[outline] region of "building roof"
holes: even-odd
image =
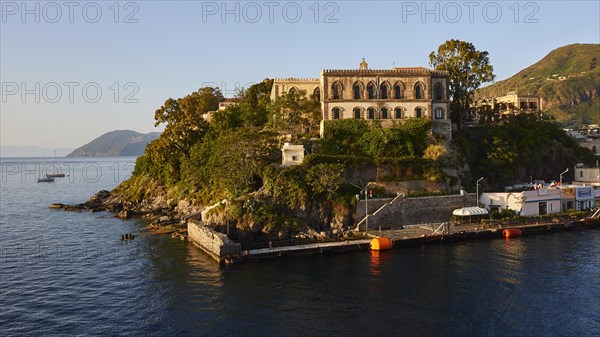
[[[458,209],[454,210],[452,214],[456,216],[467,216],[480,215],[484,215],[488,214],[488,210],[484,208],[474,206],[472,207],[465,207]]]

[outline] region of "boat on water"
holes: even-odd
[[[60,173],[56,171],[56,151],[54,151],[54,161],[52,165],[53,167],[53,173],[48,174],[47,172],[46,177],[48,178],[60,178],[65,177],[65,175],[64,173]],[[45,164],[44,165],[45,167]]]
[[[38,183],[45,182],[53,182],[56,180],[52,177],[48,177],[48,176],[44,178],[38,178],[37,181]]]

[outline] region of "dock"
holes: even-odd
[[[353,240],[330,242],[314,243],[290,246],[255,249],[242,251],[242,257],[245,259],[251,259],[275,257],[294,255],[299,255],[330,252],[339,252],[355,250],[368,250],[370,245],[371,239],[359,239],[357,240]]]
[[[497,226],[484,226],[477,224],[472,224],[448,227],[449,231],[445,232],[436,231],[435,226],[430,226],[434,230],[418,226],[407,226],[406,228],[390,230],[372,230],[369,234],[369,239],[316,243],[268,248],[255,249],[242,251],[242,260],[248,260],[298,255],[333,253],[356,250],[369,250],[371,239],[379,237],[386,237],[392,240],[395,248],[433,243],[451,242],[486,239],[501,239],[503,229],[520,229],[523,235],[558,233],[572,230],[583,229],[600,228],[600,219],[590,219],[565,222],[532,223],[528,224]]]
[[[537,234],[559,233],[574,230],[600,228],[600,218],[587,218],[579,220],[515,224],[497,224],[493,225],[475,224],[451,225],[449,223],[412,225],[390,230],[370,230],[367,238],[355,238],[346,240],[306,243],[294,245],[272,246],[265,248],[250,249],[242,250],[239,243],[235,243],[227,238],[225,234],[217,233],[208,227],[194,221],[188,222],[188,232],[193,242],[211,255],[216,261],[229,263],[236,261],[243,261],[299,255],[335,253],[350,251],[362,251],[369,250],[371,241],[375,238],[386,237],[392,240],[394,248],[417,245],[474,240],[502,238],[502,231],[506,229],[518,229],[521,236]]]

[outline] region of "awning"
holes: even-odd
[[[488,210],[484,208],[473,206],[475,207],[466,207],[454,210],[452,214],[456,216],[469,216],[480,215],[484,215],[488,214]]]

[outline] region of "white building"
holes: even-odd
[[[588,168],[583,166],[583,164],[578,164],[575,168],[574,179],[575,177],[573,184],[578,185],[586,185],[591,186],[600,187],[600,167],[594,167]]]
[[[522,216],[533,216],[557,213],[561,212],[561,190],[554,188],[544,188],[537,190],[514,192],[483,193],[480,198],[480,202],[487,209],[491,211],[505,209],[513,210]]]
[[[281,150],[282,152],[282,165],[285,166],[294,165],[298,165],[302,163],[304,158],[304,145],[293,145],[289,143],[285,143]]]

